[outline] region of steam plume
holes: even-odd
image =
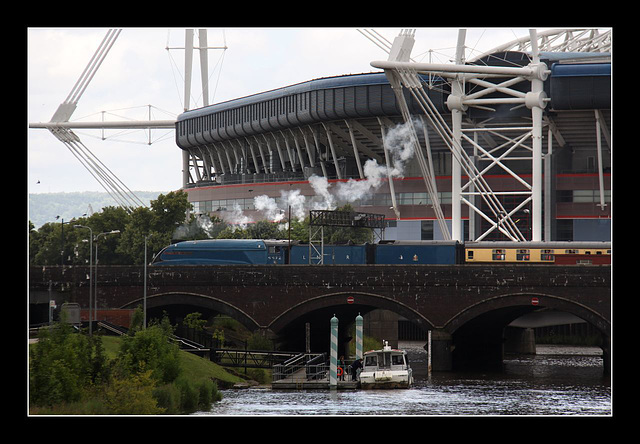
[[[411,133],[409,125],[403,123],[389,129],[385,135],[385,144],[391,160],[390,165],[379,165],[375,159],[368,159],[363,166],[364,179],[357,180],[351,179],[345,182],[337,183],[333,188],[326,178],[315,175],[309,177],[308,182],[316,194],[308,199],[299,189],[289,190],[280,190],[280,200],[265,195],[254,196],[254,205],[256,210],[262,213],[265,219],[280,223],[285,222],[290,207],[292,217],[300,221],[306,217],[310,209],[323,209],[332,210],[347,203],[352,203],[369,196],[377,190],[387,178],[403,178],[407,162],[413,157],[415,146]],[[240,207],[236,203],[232,211],[221,212],[221,218],[235,227],[245,228],[247,224],[253,222],[251,218],[245,215]],[[413,120],[415,129],[420,129],[422,124],[420,120]]]

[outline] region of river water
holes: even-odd
[[[612,416],[612,398],[610,378],[603,375],[602,350],[596,347],[578,347],[538,345],[536,355],[507,356],[503,372],[487,373],[462,373],[434,372],[429,377],[426,364],[427,356],[420,343],[402,343],[398,345],[409,352],[415,383],[409,390],[273,390],[269,388],[222,390],[223,400],[213,404],[209,412],[197,412],[196,415],[243,415],[266,416],[318,415],[329,416],[362,415],[413,415],[436,416],[508,415],[551,416],[569,415],[590,416]]]

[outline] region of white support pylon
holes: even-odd
[[[531,79],[531,92],[527,94],[525,104],[531,109],[532,115],[532,204],[532,235],[531,240],[535,242],[542,241],[542,212],[543,208],[542,203],[542,118],[543,110],[546,105],[545,99],[546,95],[544,91],[544,78],[546,78],[546,65],[540,62],[540,58],[537,41],[537,33],[535,29],[530,29],[530,37],[532,53],[532,62],[529,66],[537,70],[539,74]]]
[[[452,222],[451,239],[464,242],[464,232],[462,229],[462,216],[461,211],[462,207],[461,194],[461,183],[462,169],[459,162],[453,160],[452,165]],[[459,158],[462,150],[461,143],[462,117],[462,109],[455,108],[451,110],[452,114],[453,146],[455,158]],[[464,64],[464,46],[466,34],[466,30],[460,28],[458,36],[455,59],[455,63],[459,65]],[[455,78],[451,84],[451,95],[459,99],[464,95],[464,86],[460,78]]]

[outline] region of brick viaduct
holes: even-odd
[[[348,323],[357,315],[378,308],[393,311],[425,330],[432,330],[432,361],[434,370],[450,370],[481,362],[502,362],[503,328],[516,318],[535,310],[548,309],[571,313],[594,325],[602,334],[606,370],[610,351],[612,294],[610,266],[497,265],[422,265],[400,266],[389,265],[321,266],[306,265],[260,266],[148,266],[147,308],[150,312],[186,305],[194,311],[207,311],[224,313],[236,319],[252,331],[257,329],[274,336],[304,337],[304,320],[325,324],[312,337],[328,339],[329,320],[334,314]],[[88,267],[32,266],[29,274],[30,294],[51,293],[56,301],[77,302],[83,307],[88,307]],[[98,308],[114,308],[131,309],[143,304],[143,266],[100,266],[98,274]]]

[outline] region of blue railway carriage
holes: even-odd
[[[363,264],[367,264],[367,245],[324,245],[323,253],[324,255],[323,264],[328,265]],[[290,264],[310,264],[309,255],[318,256],[320,248],[316,251],[307,244],[292,245],[290,254],[291,260]],[[318,263],[317,259],[312,263]]]
[[[245,264],[285,264],[288,241],[284,240],[227,239],[206,239],[208,240],[185,241],[172,244],[166,247],[157,254],[153,261],[153,265],[223,265],[228,264],[232,265]]]
[[[374,260],[376,264],[457,264],[462,263],[463,259],[462,255],[463,251],[462,246],[458,241],[408,241],[396,240],[394,241],[382,241],[375,245]]]

